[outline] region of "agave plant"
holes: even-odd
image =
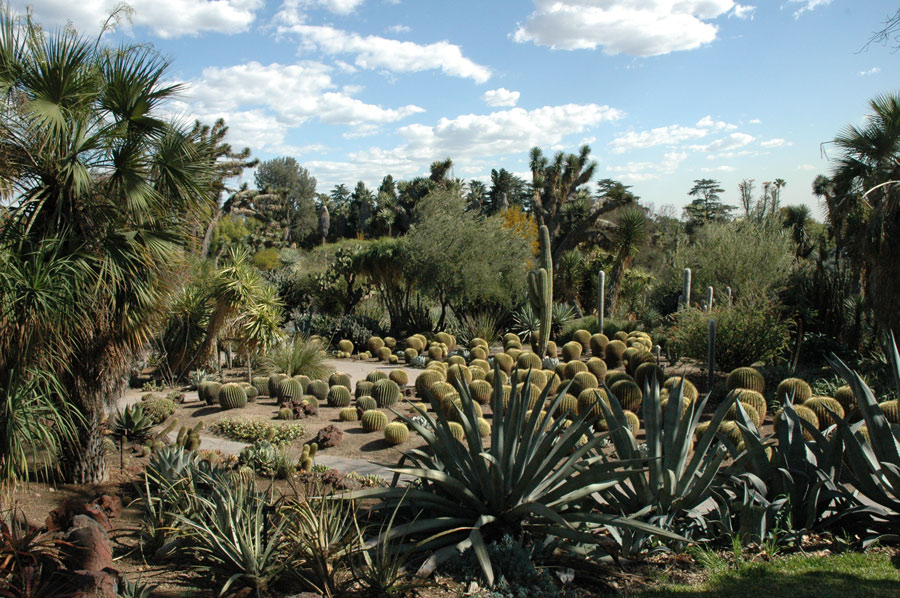
[[[134,441],[143,441],[150,437],[154,423],[144,412],[143,407],[139,404],[135,404],[127,407],[123,410],[118,411],[116,417],[113,429],[113,434],[120,439]]]
[[[416,549],[434,551],[420,571],[425,572],[443,560],[471,547],[489,584],[494,584],[494,571],[485,545],[506,535],[526,540],[556,537],[594,546],[603,543],[597,533],[605,527],[630,528],[672,539],[682,539],[679,535],[633,518],[593,511],[588,496],[617,486],[630,475],[636,464],[626,460],[585,466],[587,456],[605,439],[594,435],[589,412],[568,423],[559,408],[568,385],[551,399],[549,383],[537,397],[530,396],[530,371],[519,389],[519,371],[512,371],[512,389],[506,402],[497,364],[491,405],[494,417],[489,448],[481,441],[475,404],[465,382],[457,380],[461,406],[456,405],[453,426],[434,395],[427,396],[437,417],[417,409],[425,424],[399,413],[399,417],[420,434],[428,447],[408,451],[394,469],[395,476],[391,487],[351,492],[351,498],[381,499],[381,506],[391,511],[403,500],[423,510],[414,521],[394,527],[392,537],[405,536]],[[407,489],[399,486],[399,475],[413,477],[417,485]],[[463,440],[455,439],[454,426],[462,427]]]
[[[682,409],[683,383],[672,389],[666,409],[661,408],[658,381],[652,376],[645,388],[643,404],[643,419],[646,432],[646,450],[642,448],[633,434],[621,405],[612,392],[608,392],[610,405],[597,398],[608,424],[616,458],[635,461],[647,459],[647,469],[630,471],[627,483],[612,486],[600,492],[603,502],[615,512],[627,513],[644,521],[694,537],[709,533],[709,525],[704,516],[707,509],[702,507],[722,486],[725,480],[718,475],[723,462],[730,454],[722,444],[713,444],[719,427],[736,399],[731,397],[722,402],[716,410],[707,429],[695,444],[694,436],[709,395],[698,402],[690,401],[686,409]],[[628,555],[642,551],[652,536],[644,531],[627,528],[619,531],[614,527],[609,530],[622,546],[622,553]],[[609,455],[602,453],[588,460],[587,466],[615,462]]]
[[[737,424],[741,432],[743,447],[729,446],[735,459],[728,472],[737,477],[734,482],[754,486],[765,500],[757,503],[755,508],[765,508],[767,503],[774,505],[780,504],[789,511],[781,517],[795,533],[811,530],[823,530],[835,524],[858,505],[858,501],[840,482],[843,476],[844,444],[840,435],[834,434],[828,437],[809,422],[797,415],[789,398],[784,405],[774,437],[763,439],[743,410],[739,410]],[[755,525],[771,528],[772,520],[765,524],[760,523]]]
[[[200,557],[200,568],[227,578],[221,586],[219,596],[224,595],[235,582],[245,583],[259,595],[284,571],[287,564],[281,553],[287,521],[275,515],[275,509],[269,502],[267,494],[257,490],[251,485],[223,477],[215,483],[208,494],[196,496],[197,509],[191,515],[179,514],[175,516],[183,528],[189,549],[194,551]]]
[[[868,499],[869,504],[857,507],[862,521],[868,520],[869,526],[866,542],[884,538],[888,535],[894,540],[898,539],[897,529],[900,524],[900,427],[889,422],[879,407],[873,392],[857,373],[853,372],[837,356],[833,355],[828,361],[853,389],[863,421],[851,425],[847,421],[833,416],[845,446],[848,466],[847,473],[855,489]],[[892,332],[887,350],[897,390],[900,394],[900,355]],[[864,424],[868,439],[860,431]],[[893,532],[885,534],[887,529]]]

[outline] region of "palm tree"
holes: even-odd
[[[640,209],[630,209],[621,216],[612,232],[612,236],[615,253],[615,258],[610,277],[608,309],[610,313],[614,313],[625,271],[631,264],[635,256],[647,239],[647,220],[645,214]]]
[[[782,214],[782,226],[786,229],[790,230],[794,241],[797,246],[796,255],[799,257],[807,257],[811,251],[812,247],[809,240],[808,224],[810,220],[810,209],[804,204],[799,205],[788,206],[783,209]]]
[[[0,238],[2,249],[15,256],[28,256],[50,241],[59,245],[54,259],[69,261],[71,274],[53,280],[65,288],[81,311],[58,332],[53,326],[46,335],[30,334],[39,352],[53,351],[57,356],[61,400],[81,413],[82,424],[62,452],[67,477],[78,484],[104,481],[107,472],[102,443],[102,420],[105,406],[117,398],[134,356],[146,346],[173,282],[192,215],[199,209],[210,210],[215,177],[214,160],[197,135],[160,117],[161,106],[181,89],[169,83],[168,63],[147,45],[110,48],[68,29],[47,34],[27,20],[21,22],[8,11],[0,15],[0,124],[1,186],[12,189],[14,200]],[[0,369],[30,367],[24,355],[4,353]],[[0,318],[0,338],[26,324]],[[70,313],[51,314],[57,319],[69,320]]]
[[[840,249],[846,250],[857,266],[865,297],[870,304],[880,325],[889,330],[900,331],[900,295],[896,291],[896,282],[900,277],[900,250],[896,241],[900,236],[900,136],[900,94],[885,94],[870,100],[871,113],[862,128],[848,124],[833,141],[842,152],[832,177],[833,197],[829,203],[829,220],[840,227],[842,235]]]

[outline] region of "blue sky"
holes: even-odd
[[[598,178],[618,178],[653,205],[683,207],[694,178],[721,180],[726,201],[736,205],[738,181],[786,179],[783,202],[818,205],[809,188],[814,176],[831,168],[820,147],[848,123],[862,124],[870,97],[897,89],[900,55],[878,44],[859,52],[874,30],[899,7],[894,1],[860,0],[640,0],[429,1],[417,0],[133,0],[131,24],[123,23],[115,35],[131,41],[151,42],[172,61],[171,76],[190,87],[171,109],[184,118],[227,119],[233,146],[249,146],[260,159],[291,154],[317,177],[322,193],[341,181],[351,187],[360,179],[375,187],[388,172],[398,179],[424,174],[433,160],[452,157],[457,177],[487,179],[491,168],[505,168],[526,177],[528,148],[574,151],[586,141],[599,165]],[[38,21],[50,27],[70,21],[83,32],[95,33],[117,0],[14,0],[18,10],[30,3]]]

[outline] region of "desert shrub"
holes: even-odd
[[[174,414],[176,407],[174,401],[168,398],[162,397],[154,397],[149,399],[142,401],[141,405],[146,416],[155,424],[161,423]]]
[[[293,325],[297,331],[307,335],[317,335],[330,340],[348,339],[356,346],[360,347],[365,346],[367,339],[381,331],[377,321],[367,317],[355,315],[331,316],[314,313],[303,313],[293,312],[291,319]]]
[[[314,379],[326,377],[334,369],[326,364],[327,355],[323,344],[316,340],[310,340],[302,336],[296,336],[274,347],[267,352],[262,361],[263,369],[271,373],[283,373],[289,376],[304,375]]]
[[[281,265],[280,255],[278,250],[274,248],[267,248],[259,251],[254,254],[252,260],[254,265],[261,270],[274,270],[280,267]]]
[[[239,455],[239,464],[249,467],[257,474],[268,477],[286,478],[295,468],[285,450],[283,445],[274,444],[266,440],[259,440],[242,449]]]
[[[680,355],[705,360],[707,356],[709,319],[715,319],[717,332],[715,358],[717,368],[726,371],[762,360],[770,360],[781,355],[786,348],[791,324],[783,318],[778,304],[767,297],[751,294],[740,299],[732,306],[722,306],[707,312],[695,309],[684,310],[675,315],[675,323],[669,332],[668,347],[675,348]]]
[[[216,422],[213,427],[218,433],[233,440],[251,443],[261,440],[266,440],[274,444],[289,443],[303,436],[304,432],[303,426],[298,423],[275,424],[265,420],[255,419],[226,418]]]
[[[784,288],[793,270],[796,247],[791,238],[780,226],[736,223],[711,224],[702,227],[691,244],[678,247],[675,254],[673,267],[667,270],[654,295],[657,306],[665,313],[672,311],[681,289],[682,270],[688,266],[692,271],[692,304],[697,305],[705,297],[708,286],[714,286],[718,304],[724,303],[725,288],[730,286],[736,298],[752,295],[769,296],[778,292]]]

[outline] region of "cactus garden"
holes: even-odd
[[[624,132],[604,144],[593,141],[599,123],[627,118],[624,111],[592,103],[529,110],[505,87],[478,93],[497,122],[473,113],[432,127],[410,121],[396,129],[406,146],[354,152],[351,170],[330,159],[327,144],[295,144],[286,131],[312,120],[351,144],[425,112],[422,93],[442,94],[437,80],[401,88],[410,104],[392,109],[358,100],[377,75],[418,77],[429,70],[482,84],[495,74],[447,40],[427,45],[379,36],[429,32],[390,22],[368,37],[337,29],[374,10],[363,0],[287,2],[250,31],[258,3],[187,1],[164,20],[145,3],[115,6],[98,33],[41,0],[22,14],[0,7],[0,598],[277,598],[497,598],[711,596],[815,598],[900,597],[900,255],[900,95],[888,92],[827,121],[856,123],[823,135],[821,172],[808,163],[756,184],[750,173],[793,142],[738,131],[760,118],[734,124],[702,116],[697,124]],[[537,2],[505,43],[554,47],[553,58],[603,46],[604,61],[622,53],[657,57],[710,44],[717,31],[773,17],[767,8],[724,2],[640,3]],[[180,38],[208,34],[272,35],[272,44],[302,36],[300,62],[208,67],[191,80],[167,57]],[[615,166],[616,155],[667,146],[665,161]],[[220,94],[207,89],[250,68],[271,72]],[[652,181],[674,170],[694,181],[675,194]],[[791,0],[796,23],[831,3]],[[900,27],[898,12],[871,41],[890,44]],[[263,89],[269,98],[246,113],[234,110]],[[745,160],[742,180],[728,164],[713,167],[711,160]],[[474,159],[468,146],[493,147],[498,153]],[[580,39],[554,39],[579,23]],[[383,2],[380,12],[396,15],[398,2]],[[315,26],[323,11],[342,19]],[[712,39],[687,39],[698,26]],[[402,2],[405,15],[423,8]]]

